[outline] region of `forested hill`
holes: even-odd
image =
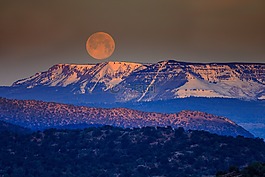
[[[0,175],[8,177],[15,176],[24,177],[34,177],[60,176],[71,177],[75,176],[82,177],[93,176],[97,177],[128,176],[136,177],[157,176],[165,176],[169,177],[182,176],[191,176],[214,175],[219,171],[229,170],[229,166],[236,166],[241,167],[256,161],[265,162],[265,144],[262,139],[244,138],[241,135],[235,138],[231,137],[221,136],[202,131],[184,131],[183,127],[174,130],[170,127],[166,128],[156,128],[152,127],[128,129],[117,128],[109,126],[104,127],[92,128],[81,130],[63,130],[49,129],[42,132],[37,132],[27,135],[20,135],[9,132],[4,132],[0,134]]]
[[[182,127],[187,130],[203,130],[222,135],[236,136],[241,135],[247,137],[253,137],[253,135],[249,132],[229,119],[228,118],[197,111],[182,111],[178,113],[170,114],[166,114],[151,112],[146,112],[125,108],[114,108],[110,109],[78,106],[49,102],[29,100],[15,100],[0,98],[0,119],[14,124],[33,129],[44,129],[58,127],[77,126],[87,124],[91,126],[96,125],[107,125],[128,128],[152,126],[154,127],[158,126],[163,127],[167,126],[178,127]]]

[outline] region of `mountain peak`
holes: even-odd
[[[265,95],[265,65],[253,64],[245,64],[231,63],[223,64],[211,63],[207,64],[197,63],[189,63],[172,60],[165,60],[157,63],[149,64],[134,63],[134,62],[109,61],[96,64],[58,64],[53,66],[46,71],[34,75],[28,78],[17,81],[11,86],[16,87],[33,88],[38,87],[64,87],[69,88],[69,94],[86,94],[101,93],[104,95],[113,93],[108,92],[113,88],[120,91],[116,95],[112,95],[114,101],[147,101],[191,97],[210,97],[233,98],[253,100],[258,99],[264,99]],[[97,98],[99,101],[101,98]]]
[[[28,88],[33,88],[37,86],[56,87],[66,87],[71,85],[75,85],[75,90],[79,90],[79,93],[93,92],[94,89],[100,85],[104,84],[103,90],[107,90],[113,87],[118,84],[127,76],[132,72],[143,65],[139,63],[128,62],[112,61],[107,61],[109,62],[104,62],[96,64],[58,64],[54,65],[46,71],[41,73],[38,73],[28,78],[23,79],[15,82],[12,86],[14,87],[21,86]]]

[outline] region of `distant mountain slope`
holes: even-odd
[[[61,176],[96,177],[100,176],[143,177],[153,176],[182,177],[190,176],[194,177],[211,176],[215,175],[217,171],[226,170],[231,166],[235,166],[242,167],[250,163],[257,161],[265,162],[265,143],[260,139],[255,139],[239,137],[235,138],[216,135],[201,131],[185,131],[181,128],[173,130],[172,128],[150,127],[143,128],[125,129],[107,126],[97,128],[90,128],[83,130],[61,130],[51,129],[39,132],[36,132],[26,136],[19,136],[12,134],[0,134],[0,153],[1,175],[6,176],[17,176],[21,177],[38,176],[42,177],[47,176]]]
[[[31,130],[20,126],[8,123],[0,120],[0,132],[4,132],[5,131],[17,133],[22,134],[24,134],[32,132]]]
[[[145,101],[164,100],[177,98],[194,97],[209,97],[232,98],[252,100],[265,99],[265,64],[237,63],[208,63],[210,64],[180,62],[171,60],[150,64],[145,64],[125,62],[107,62],[95,64],[80,65],[74,64],[61,64],[55,65],[46,71],[34,75],[28,78],[17,81],[10,87],[0,89],[0,96],[12,98],[35,99],[41,98],[51,101],[59,101],[64,98],[53,97],[58,93],[62,93],[69,100],[73,103],[80,101],[87,102],[116,102],[139,101]]]
[[[227,98],[205,98],[192,97],[188,98],[183,98],[168,100],[164,100],[144,102],[130,102],[108,103],[92,103],[88,104],[82,103],[78,105],[93,107],[108,108],[122,107],[148,112],[173,113],[179,112],[183,110],[187,110],[205,112],[215,115],[227,117],[233,121],[240,125],[245,129],[249,131],[257,137],[265,138],[265,100],[253,101],[247,100],[243,100]]]
[[[121,127],[135,127],[158,126],[163,126],[182,127],[186,129],[197,130],[203,130],[222,135],[228,135],[235,136],[240,135],[248,137],[253,137],[253,135],[227,118],[196,111],[182,111],[176,114],[166,114],[150,112],[145,112],[124,108],[118,108],[108,109],[77,106],[62,104],[38,101],[12,100],[0,98],[0,119],[16,124],[35,129],[40,129],[52,127],[64,126],[76,124],[77,125],[83,124],[94,125],[111,125]]]

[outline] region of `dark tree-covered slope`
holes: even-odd
[[[128,129],[118,128],[107,126],[96,128],[90,128],[83,130],[62,130],[50,129],[43,132],[37,132],[30,135],[21,135],[5,132],[0,135],[0,175],[7,177],[31,177],[35,176],[42,177],[52,176],[77,177],[85,177],[89,176],[94,177],[112,177],[116,176],[137,177],[159,176],[176,177],[214,175],[219,171],[227,170],[231,166],[236,166],[241,167],[253,162],[258,161],[265,162],[265,144],[262,139],[257,139],[238,137],[236,138],[216,135],[201,131],[184,131],[183,127],[174,130],[170,127],[166,128],[156,128],[152,127]]]
[[[265,177],[265,163],[257,162],[255,162],[240,170],[239,168],[234,166],[229,168],[229,172],[217,172],[216,176],[219,177]]]

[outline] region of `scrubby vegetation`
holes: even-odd
[[[216,176],[219,177],[265,177],[265,163],[255,162],[246,167],[241,170],[238,169],[238,167],[230,167],[229,171],[227,172],[218,172]]]
[[[56,177],[60,176],[69,177],[84,177],[93,176],[97,177],[128,176],[136,177],[147,176],[165,176],[169,177],[182,176],[180,177],[191,176],[214,175],[219,171],[223,171],[228,170],[230,166],[236,166],[241,167],[256,161],[265,162],[265,142],[261,139],[244,138],[240,136],[236,138],[216,135],[201,131],[184,131],[183,127],[174,130],[170,127],[166,128],[159,128],[152,127],[128,129],[117,128],[109,126],[104,127],[90,128],[82,130],[61,130],[51,129],[28,134],[21,135],[5,131],[0,134],[0,176],[7,177],[31,177],[35,176],[42,177]]]

